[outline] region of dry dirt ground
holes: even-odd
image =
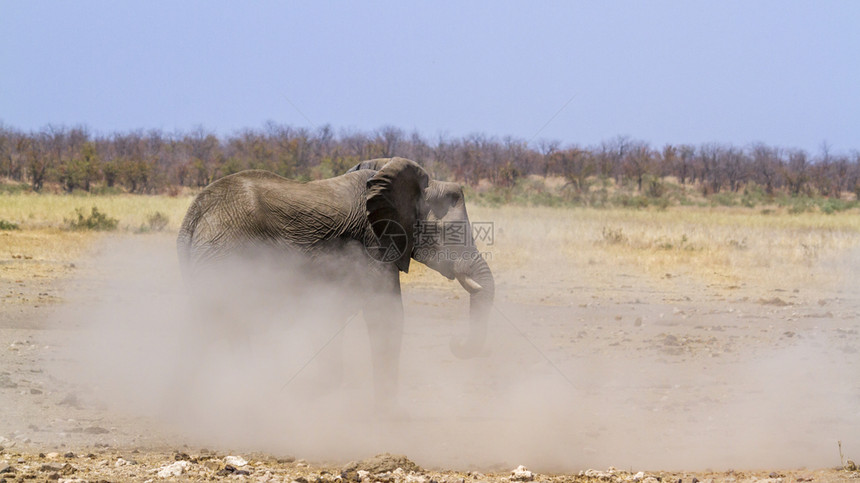
[[[154,306],[169,307],[178,286],[170,235],[124,235],[105,239],[80,260],[56,260],[56,276],[0,280],[0,481],[52,480],[113,481],[244,479],[256,481],[619,481],[857,481],[860,473],[836,468],[860,457],[860,297],[853,275],[860,266],[860,253],[854,247],[835,249],[803,265],[756,270],[758,279],[701,277],[695,267],[683,265],[654,273],[623,257],[603,259],[541,255],[505,260],[505,245],[494,249],[497,296],[488,355],[469,361],[456,360],[447,349],[450,335],[462,330],[469,300],[461,289],[419,269],[404,280],[406,320],[400,410],[396,416],[375,414],[371,403],[369,354],[360,318],[347,323],[338,342],[317,344],[311,352],[344,351],[347,361],[343,383],[319,399],[311,386],[287,380],[297,369],[263,338],[249,342],[265,365],[278,366],[269,373],[250,366],[231,373],[235,360],[214,358],[170,342],[174,328]],[[106,324],[138,323],[142,313],[153,327],[103,337]],[[186,391],[192,400],[174,397],[190,383],[175,374],[196,376],[201,359],[204,373],[217,376]],[[22,259],[3,253],[4,263],[29,263]],[[408,455],[409,459],[373,455],[385,452]],[[120,353],[102,350],[104,344],[120,347]],[[103,325],[89,326],[87,318],[98,318]]]

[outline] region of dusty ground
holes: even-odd
[[[128,380],[122,391],[79,375],[93,369],[85,364],[87,329],[68,307],[94,305],[140,295],[155,303],[177,280],[168,263],[116,261],[116,246],[170,253],[170,235],[120,236],[75,260],[5,257],[4,264],[55,264],[52,276],[0,278],[0,448],[0,477],[9,481],[57,479],[136,481],[164,478],[200,480],[224,477],[274,481],[356,479],[387,481],[529,480],[550,481],[678,481],[739,481],[778,478],[788,481],[850,481],[860,473],[834,469],[849,459],[860,459],[860,296],[853,273],[860,265],[857,234],[800,262],[775,259],[764,265],[704,274],[696,263],[654,264],[623,253],[635,249],[606,240],[588,241],[594,252],[557,258],[560,244],[541,254],[513,255],[500,232],[492,248],[498,293],[490,355],[473,361],[457,361],[447,350],[449,336],[461,328],[469,298],[457,287],[420,270],[406,278],[404,292],[407,326],[404,344],[402,415],[383,421],[361,409],[370,395],[365,375],[370,369],[361,323],[351,322],[343,332],[349,365],[339,400],[357,401],[331,418],[330,428],[313,417],[313,406],[302,406],[311,422],[306,426],[263,408],[265,422],[235,416],[268,406],[256,400],[234,400],[236,409],[190,423],[155,410],[119,402],[116,392],[153,393],[144,367],[122,366]],[[345,465],[386,451],[405,454],[424,469],[412,468],[401,459],[393,467]],[[248,393],[256,397],[265,377],[248,381],[226,378],[221,395]],[[136,280],[130,293],[127,274],[159,266],[160,276]],[[521,463],[536,473],[510,473]],[[506,219],[496,225],[518,236]],[[750,259],[748,251],[726,264]],[[565,233],[546,236],[562,244]]]

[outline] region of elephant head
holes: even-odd
[[[347,171],[371,170],[376,172],[367,181],[366,205],[368,220],[383,253],[394,253],[397,258],[393,261],[401,271],[408,272],[410,258],[421,262],[449,279],[456,279],[470,294],[470,332],[464,340],[452,340],[451,350],[457,357],[468,358],[481,354],[486,340],[488,319],[493,303],[495,288],[493,275],[486,262],[476,247],[467,213],[462,189],[458,184],[430,179],[425,170],[412,161],[401,158],[384,158],[365,161]],[[404,230],[399,237],[393,235],[389,221],[393,221]]]

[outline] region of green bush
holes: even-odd
[[[89,194],[94,195],[116,195],[123,194],[124,190],[117,186],[98,185],[100,186],[94,186],[90,188]]]
[[[5,231],[18,230],[20,227],[16,224],[3,219],[0,219],[0,231]]]
[[[639,209],[649,207],[649,199],[643,196],[623,194],[619,194],[613,198],[612,202],[614,205],[629,208],[634,208]]]
[[[772,196],[768,195],[766,191],[760,186],[752,182],[749,186],[745,187],[741,201],[742,205],[749,208],[754,208],[759,205],[768,203],[772,201]]]
[[[26,183],[21,183],[11,182],[9,183],[0,183],[0,193],[14,194],[18,194],[33,191],[30,185]]]
[[[147,217],[147,222],[141,225],[137,231],[138,233],[157,232],[163,231],[167,226],[169,222],[169,218],[164,214],[160,212],[155,212]]]
[[[652,177],[648,181],[646,191],[646,195],[650,198],[656,199],[661,198],[668,192],[665,185],[660,178]]]
[[[820,201],[819,208],[824,214],[831,214],[847,210],[858,206],[857,201],[848,201],[836,198],[827,198]]]
[[[116,229],[118,225],[118,219],[110,217],[106,214],[99,211],[94,205],[89,216],[84,216],[84,208],[75,208],[77,219],[66,220],[71,230],[76,230],[112,231]]]
[[[734,206],[737,204],[736,196],[734,194],[727,192],[722,192],[713,194],[708,198],[711,205],[714,206],[725,206],[729,207]]]
[[[816,206],[815,202],[812,198],[805,196],[782,196],[778,202],[779,206],[786,207],[789,214],[801,214],[812,210]]]
[[[164,214],[160,212],[156,212],[148,217],[147,222],[150,228],[154,231],[160,231],[164,230],[167,226],[169,222],[169,218]]]

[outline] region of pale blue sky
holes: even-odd
[[[371,130],[389,124],[433,138],[442,132],[455,137],[477,132],[499,137],[545,138],[588,145],[623,134],[660,146],[665,143],[726,142],[741,146],[753,141],[817,151],[824,140],[838,153],[860,148],[860,2],[850,1],[428,2],[170,2],[0,1],[0,122],[28,131],[50,124],[85,125],[95,132],[137,129],[187,130],[200,126],[221,133],[262,126],[266,121],[312,127],[327,123],[336,128]]]

